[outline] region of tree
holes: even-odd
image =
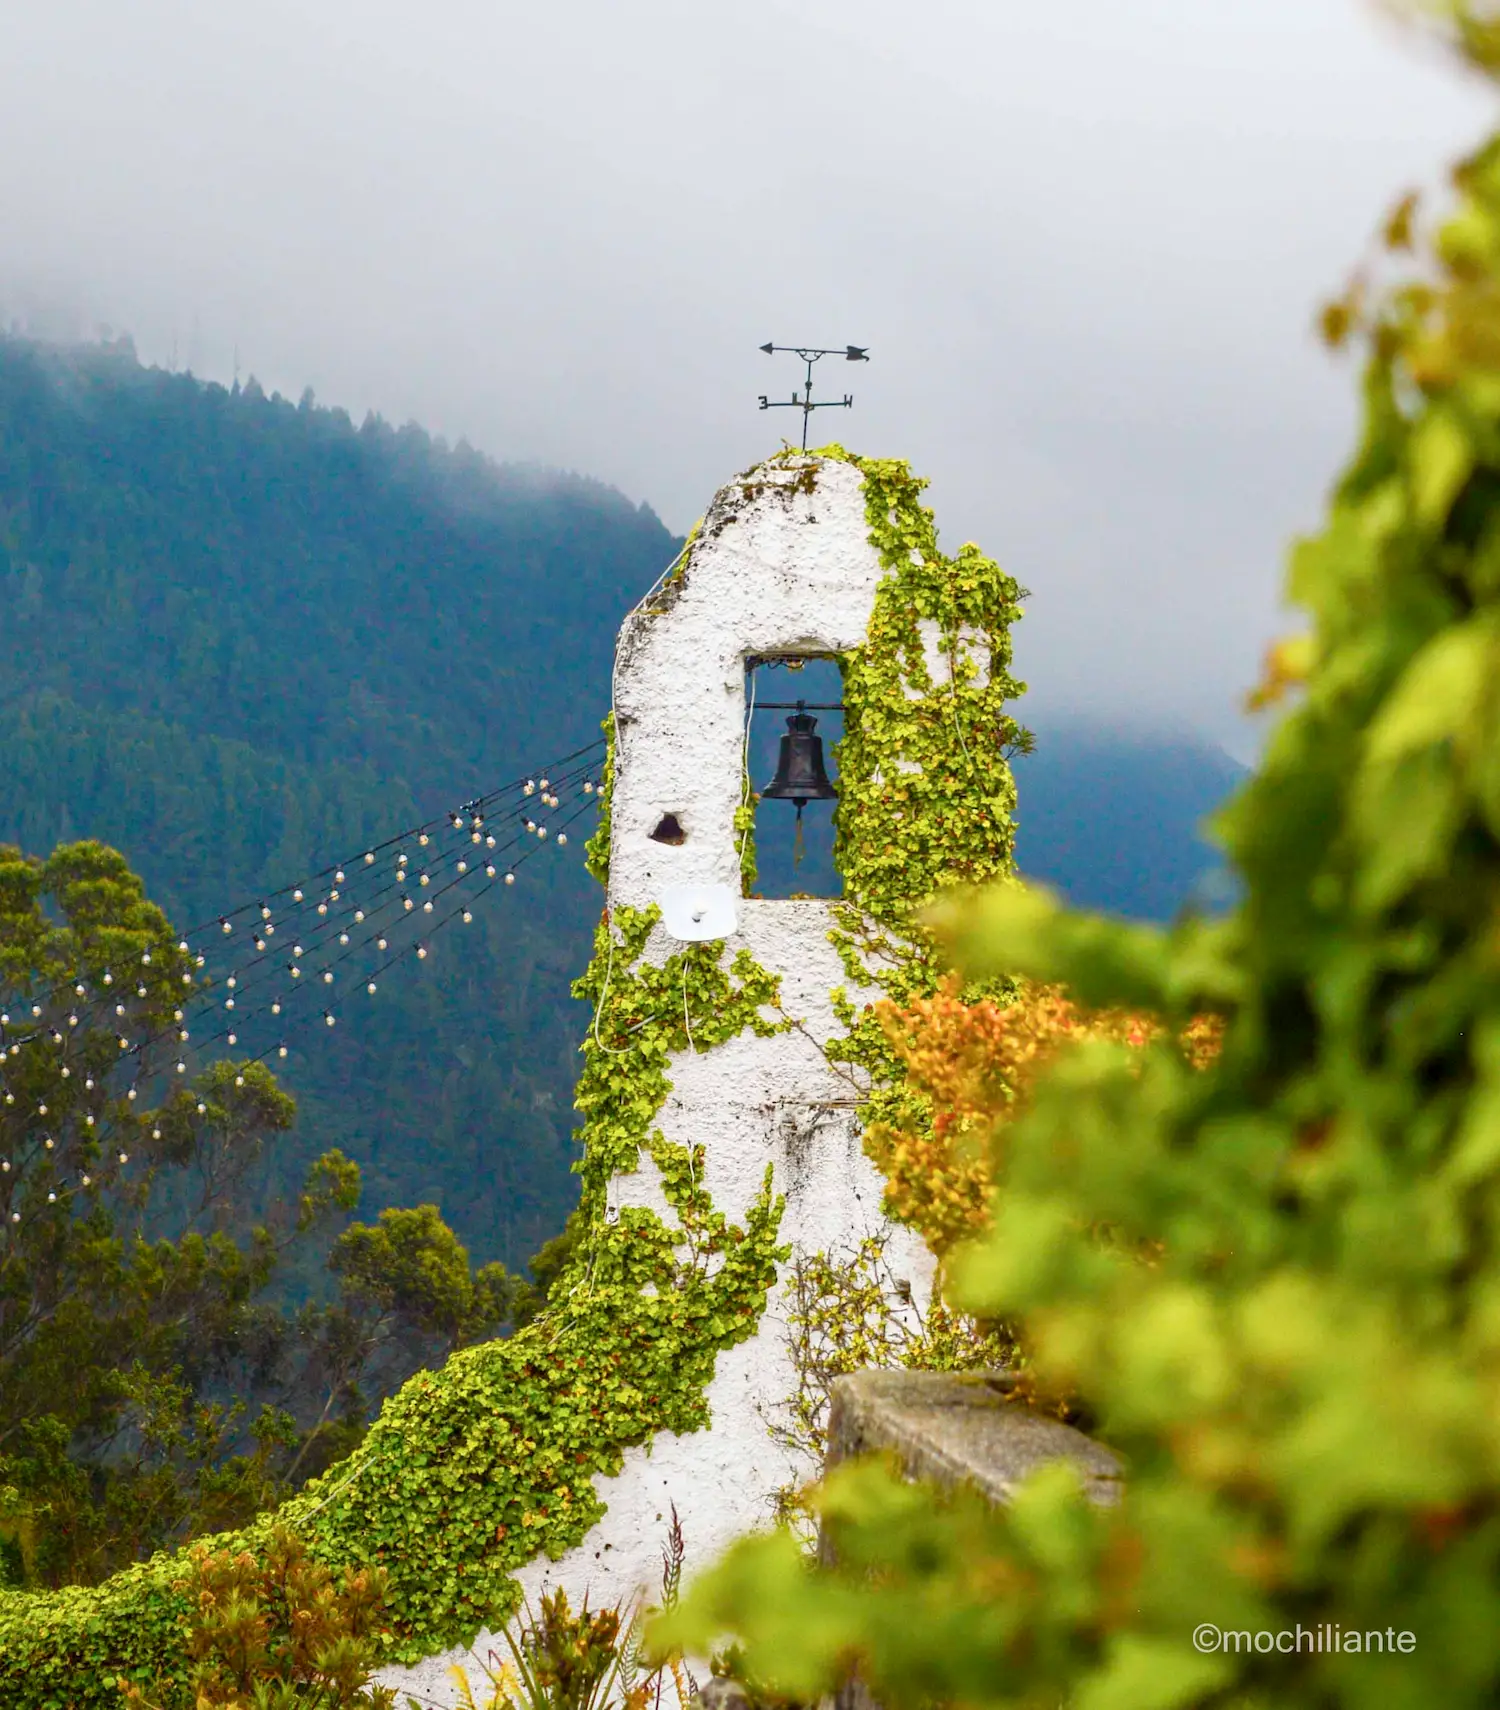
[[[1500,135],[1455,170],[1458,206],[1435,234],[1422,275],[1376,294],[1363,281],[1323,319],[1331,343],[1366,342],[1364,435],[1320,534],[1294,550],[1289,591],[1312,617],[1311,634],[1272,655],[1261,699],[1304,691],[1268,746],[1260,771],[1219,819],[1219,835],[1244,882],[1244,900],[1223,924],[1186,919],[1165,935],[1075,916],[1024,890],[949,899],[927,917],[970,979],[1007,972],[1065,985],[1080,1003],[1143,1009],[1160,1016],[1169,1036],[1139,1050],[1098,1042],[1059,1055],[992,1156],[990,1225],[954,1257],[954,1294],[965,1307],[1019,1321],[1044,1377],[1081,1397],[1128,1469],[1120,1507],[1094,1510],[1065,1465],[1035,1475],[1003,1513],[962,1492],[942,1499],[867,1463],[839,1470],[820,1497],[837,1565],[808,1564],[786,1537],[746,1542],[696,1586],[661,1638],[699,1644],[727,1630],[743,1636],[748,1667],[774,1687],[810,1699],[856,1665],[882,1704],[1071,1705],[1090,1710],[1274,1704],[1289,1709],[1492,1705],[1500,1681],[1500,966],[1495,953],[1500,850]],[[1488,4],[1440,11],[1468,63],[1500,76],[1500,20]],[[1200,1074],[1169,1038],[1203,1010],[1226,1017],[1222,1051]],[[1389,219],[1388,247],[1411,250],[1418,231],[1410,198]]]
[[[471,1275],[467,1253],[431,1206],[384,1212],[378,1224],[346,1228],[328,1255],[333,1298],[292,1309],[276,1292],[287,1260],[358,1203],[359,1170],[336,1150],[311,1166],[298,1199],[264,1220],[248,1217],[249,1188],[294,1120],[294,1105],[261,1062],[219,1061],[188,1077],[182,1002],[198,971],[119,853],[96,843],[75,843],[40,861],[0,846],[0,1532],[9,1578],[39,1584],[95,1579],[173,1539],[235,1524],[273,1503],[356,1443],[374,1406],[418,1364],[505,1323],[517,1290],[498,1264]]]

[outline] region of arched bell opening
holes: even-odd
[[[842,895],[842,879],[836,863],[833,813],[838,797],[836,745],[843,737],[843,681],[840,660],[832,654],[753,655],[746,659],[747,758],[748,782],[758,798],[753,829],[757,875],[750,894],[772,900],[799,897],[836,898]]]

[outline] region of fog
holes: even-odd
[[[818,415],[813,438],[909,459],[927,477],[945,542],[974,538],[1034,591],[1016,646],[1031,718],[1190,729],[1247,755],[1255,734],[1236,709],[1267,641],[1297,621],[1278,609],[1285,543],[1316,522],[1329,481],[1351,445],[1356,374],[1311,336],[1317,304],[1340,286],[1393,199],[1410,184],[1432,184],[1494,117],[1491,94],[1410,43],[1358,0],[967,0],[633,1],[282,2],[0,0],[0,319],[50,337],[129,330],[143,358],[228,382],[234,376],[469,440],[498,458],[540,460],[607,479],[684,531],[722,481],[801,430],[795,411],[759,412],[759,394],[790,396],[802,368],[759,344],[867,344],[869,364],[822,363],[817,391],[856,402]]]

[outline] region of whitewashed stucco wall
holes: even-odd
[[[670,884],[716,882],[739,890],[739,854],[731,817],[741,800],[747,656],[843,653],[862,644],[882,570],[867,533],[862,477],[851,464],[813,460],[817,479],[812,491],[799,490],[802,463],[768,465],[720,490],[680,580],[624,624],[613,690],[618,734],[611,826],[610,907],[645,908]],[[743,899],[725,960],[744,946],[762,967],[781,976],[783,1003],[807,1030],[764,1039],[745,1034],[709,1051],[676,1053],[667,1068],[673,1089],[658,1120],[668,1142],[705,1146],[706,1183],[716,1208],[739,1219],[758,1193],[768,1161],[787,1203],[780,1236],[801,1253],[841,1248],[884,1229],[894,1273],[908,1281],[917,1311],[930,1299],[932,1260],[917,1236],[887,1224],[880,1212],[881,1181],[862,1151],[851,1082],[817,1048],[840,1032],[829,994],[848,979],[827,937],[833,909],[824,901]],[[579,1546],[557,1561],[535,1560],[518,1575],[534,1605],[539,1591],[561,1583],[575,1608],[587,1593],[592,1608],[657,1590],[670,1507],[675,1504],[686,1537],[688,1577],[714,1560],[737,1534],[769,1522],[772,1493],[814,1468],[792,1465],[768,1435],[766,1419],[794,1393],[797,1379],[785,1343],[784,1286],[776,1285],[755,1337],[721,1354],[708,1393],[712,1427],[684,1437],[667,1432],[626,1453],[622,1473],[597,1484],[608,1511]],[[382,1677],[438,1706],[458,1702],[448,1669],[468,1658],[457,1652]],[[648,1160],[637,1172],[613,1179],[609,1205],[646,1205],[674,1221]],[[680,847],[658,843],[648,835],[665,813],[675,814],[686,836]],[[645,949],[658,966],[678,946],[658,924]],[[947,681],[934,636],[926,638],[934,682]]]

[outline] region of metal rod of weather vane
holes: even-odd
[[[795,353],[805,362],[806,370],[805,390],[800,399],[795,391],[789,403],[773,402],[764,394],[759,397],[759,407],[763,410],[785,407],[799,407],[804,417],[802,449],[807,450],[808,423],[810,415],[815,409],[833,407],[852,408],[853,400],[852,395],[845,395],[842,400],[814,401],[812,395],[812,371],[814,362],[826,355],[843,355],[847,361],[869,361],[868,348],[846,345],[843,349],[776,346],[772,341],[759,347],[766,354],[781,352]]]

